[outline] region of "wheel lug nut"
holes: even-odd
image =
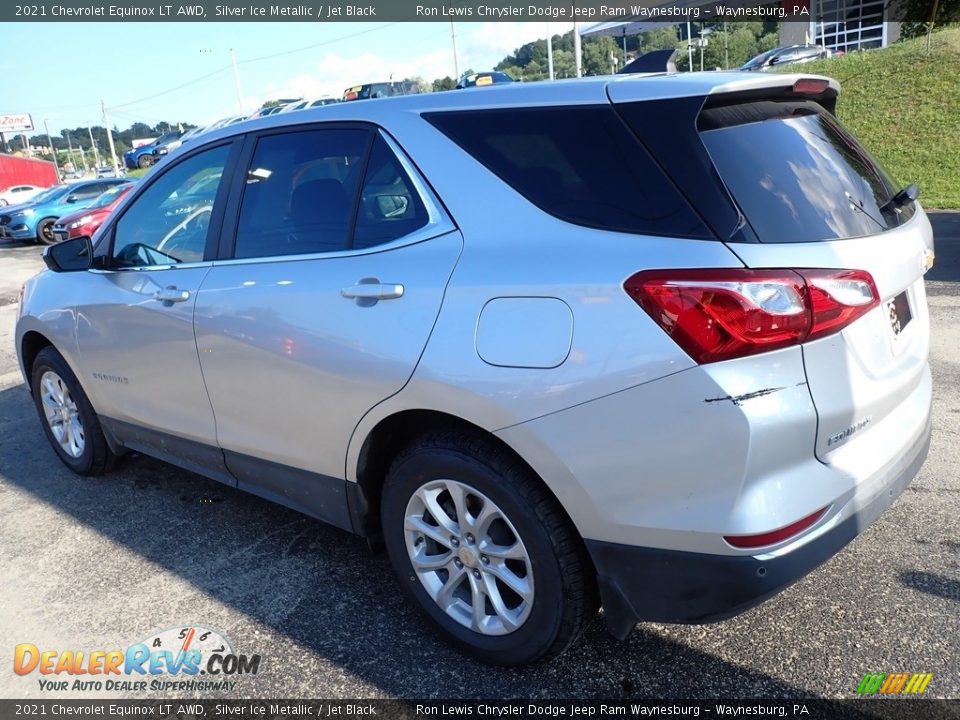
[[[473,572],[474,577],[478,579],[481,577],[481,574],[479,570],[478,569],[474,569]]]
[[[489,559],[486,555],[481,555],[481,561],[484,565],[489,564]]]
[[[454,564],[456,568],[460,569],[463,567],[463,563],[458,559],[460,558],[455,558],[454,560]]]
[[[454,547],[458,547],[460,544],[459,539],[455,537],[451,537],[451,545]]]
[[[468,533],[466,537],[466,539],[469,544],[473,544],[475,539],[473,535]]]

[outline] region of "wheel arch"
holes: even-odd
[[[33,365],[37,356],[45,347],[54,346],[52,341],[39,331],[33,330],[29,330],[24,333],[20,343],[20,357],[22,369],[24,376],[27,381],[28,389],[32,394],[32,385],[29,380],[32,374]]]
[[[354,503],[351,509],[356,530],[370,540],[371,544],[378,545],[382,539],[380,523],[380,499],[384,481],[390,465],[399,452],[416,439],[432,432],[445,431],[459,431],[479,436],[515,458],[536,478],[555,501],[570,523],[571,527],[576,528],[568,512],[544,478],[510,445],[492,432],[458,416],[443,411],[428,409],[406,409],[395,412],[380,419],[366,435],[359,449],[355,466],[347,469],[355,473]]]

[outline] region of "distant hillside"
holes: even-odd
[[[960,209],[960,28],[952,27],[933,34],[930,52],[925,37],[897,43],[885,49],[856,53],[804,65],[781,68],[784,72],[799,71],[827,75],[840,81],[842,89],[837,111],[840,118],[901,184],[915,183],[921,188],[921,201],[925,208]]]

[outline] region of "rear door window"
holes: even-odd
[[[236,239],[234,258],[248,258],[344,251],[349,248],[354,208],[365,156],[370,140],[370,130],[355,128],[332,128],[267,135],[259,139],[245,182]]]
[[[425,114],[427,120],[534,205],[561,220],[582,226],[629,233],[710,239],[714,236],[612,108],[606,105],[550,108],[518,108]]]
[[[731,104],[703,109],[698,122],[701,137],[717,170],[761,242],[794,243],[852,238],[875,234],[905,223],[916,211],[912,204],[893,210],[886,204],[901,189],[833,115],[812,100],[772,100]]]

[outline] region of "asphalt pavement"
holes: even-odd
[[[28,393],[16,369],[12,334],[20,282],[40,267],[38,247],[0,243],[0,556],[0,698],[91,697],[80,690],[41,691],[36,673],[22,678],[10,671],[17,642],[60,651],[124,648],[163,629],[201,625],[221,631],[239,653],[262,656],[258,674],[236,677],[232,691],[152,692],[145,696],[292,698],[586,698],[851,697],[866,672],[933,672],[927,696],[960,697],[960,270],[960,213],[934,214],[937,238],[937,264],[928,276],[932,335],[931,364],[935,382],[933,447],[921,474],[888,512],[840,554],[776,598],[736,618],[708,626],[640,625],[623,644],[608,637],[598,621],[572,650],[553,663],[511,670],[488,667],[465,658],[436,638],[426,621],[401,597],[385,556],[371,554],[362,540],[268,502],[145,457],[128,458],[106,478],[80,479],[64,469],[47,444]],[[94,697],[146,695],[122,690],[95,692]]]

